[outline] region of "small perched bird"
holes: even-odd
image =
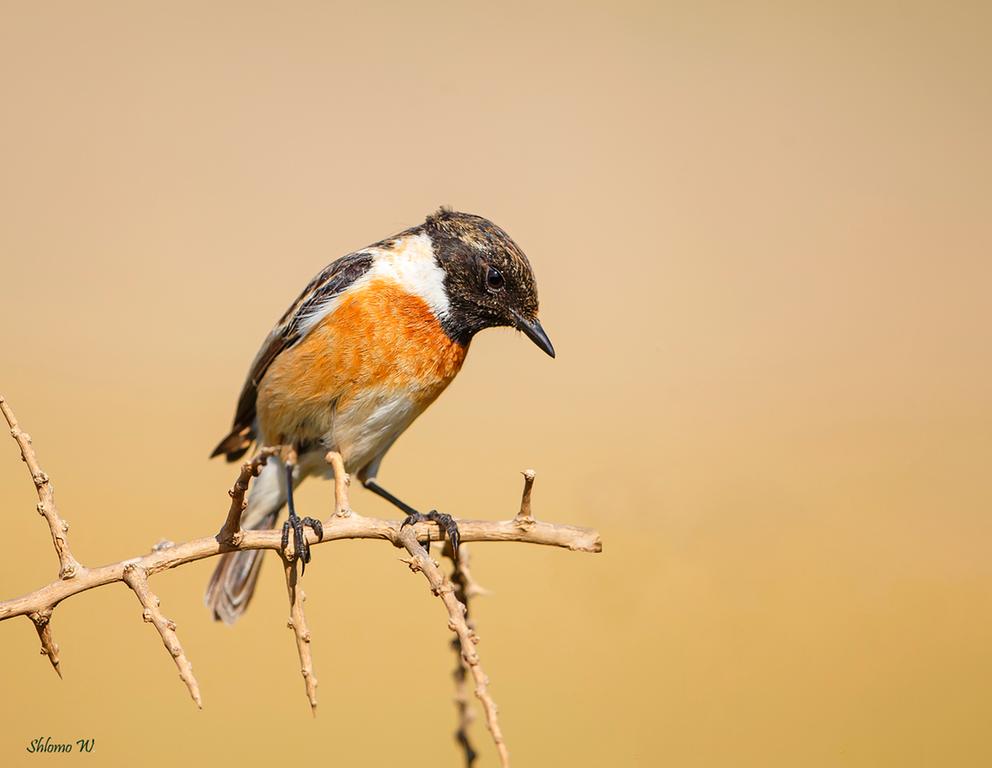
[[[241,392],[231,431],[212,452],[235,462],[253,445],[279,445],[291,448],[285,459],[270,459],[252,488],[242,520],[246,529],[272,529],[283,506],[288,504],[289,516],[283,528],[284,548],[291,532],[294,537],[294,556],[306,563],[310,557],[303,526],[323,536],[320,522],[296,515],[292,489],[310,475],[334,476],[324,456],[331,450],[340,453],[346,472],[356,475],[365,486],[406,513],[403,525],[431,519],[445,530],[457,556],[458,528],[452,517],[434,512],[422,514],[384,489],[375,479],[384,455],[404,430],[436,399],[458,373],[474,335],[487,327],[510,326],[519,329],[552,358],[555,351],[538,318],[538,299],[534,275],[526,256],[505,231],[483,217],[442,209],[424,223],[334,261],[315,276],[269,334],[255,358]],[[245,610],[255,588],[261,562],[261,551],[241,551],[223,555],[209,583],[205,601],[216,618],[232,624]]]

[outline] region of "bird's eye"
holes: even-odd
[[[497,291],[503,288],[505,284],[505,280],[501,272],[497,269],[493,267],[489,267],[486,276],[486,285],[490,290]]]

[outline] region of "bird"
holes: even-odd
[[[502,228],[482,216],[441,208],[419,224],[331,262],[310,281],[264,340],[251,365],[239,397],[231,430],[210,455],[236,461],[254,446],[281,446],[284,450],[264,466],[250,492],[241,522],[245,529],[273,529],[284,505],[289,508],[281,542],[285,551],[293,534],[292,559],[299,558],[305,567],[311,556],[303,529],[310,526],[320,539],[324,535],[319,520],[297,515],[292,492],[306,477],[333,477],[333,467],[324,459],[330,450],[339,453],[346,473],[404,512],[403,526],[429,520],[445,530],[456,558],[460,536],[455,519],[436,510],[423,514],[384,488],[377,479],[384,456],[397,439],[455,378],[477,333],[491,327],[515,327],[553,359],[554,348],[539,319],[536,279],[527,256]],[[260,573],[261,550],[227,552],[222,556],[209,582],[204,602],[217,620],[233,624],[247,609]]]

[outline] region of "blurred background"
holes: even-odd
[[[559,353],[554,362],[510,330],[480,335],[459,378],[391,451],[379,477],[406,500],[466,517],[505,518],[516,512],[524,467],[536,468],[535,513],[543,519],[599,527],[605,552],[594,556],[513,544],[473,544],[475,575],[493,594],[475,603],[481,649],[515,765],[834,766],[974,766],[990,764],[992,416],[992,190],[990,10],[965,3],[499,3],[4,3],[0,8],[0,328],[0,383],[52,476],[77,558],[95,566],[217,530],[236,469],[206,456],[227,429],[246,369],[264,335],[312,275],[330,260],[418,222],[442,203],[490,217],[509,231],[535,264],[544,321]],[[382,542],[321,545],[305,580],[321,704],[311,719],[290,631],[283,576],[270,555],[253,608],[235,628],[213,624],[201,602],[211,560],[155,577],[152,582],[196,669],[206,708],[198,712],[129,590],[116,585],[69,600],[54,615],[65,680],[52,673],[27,619],[0,624],[0,763],[19,764],[32,738],[95,738],[95,765],[293,762],[304,765],[459,765],[445,611]],[[18,596],[54,578],[57,563],[29,481],[13,442],[0,443],[0,597]],[[311,480],[299,496],[305,514],[328,514],[332,487]],[[357,488],[352,503],[363,514],[396,517],[395,509]],[[497,763],[480,715],[472,731],[484,767]]]

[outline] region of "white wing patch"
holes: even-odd
[[[342,297],[360,290],[373,281],[380,279],[395,283],[407,292],[424,300],[439,320],[447,316],[449,309],[449,302],[444,283],[445,272],[437,263],[430,238],[423,233],[396,239],[390,249],[370,248],[362,251],[373,255],[373,264],[369,270],[340,294],[319,305],[299,322],[301,337],[305,335],[338,307]]]

